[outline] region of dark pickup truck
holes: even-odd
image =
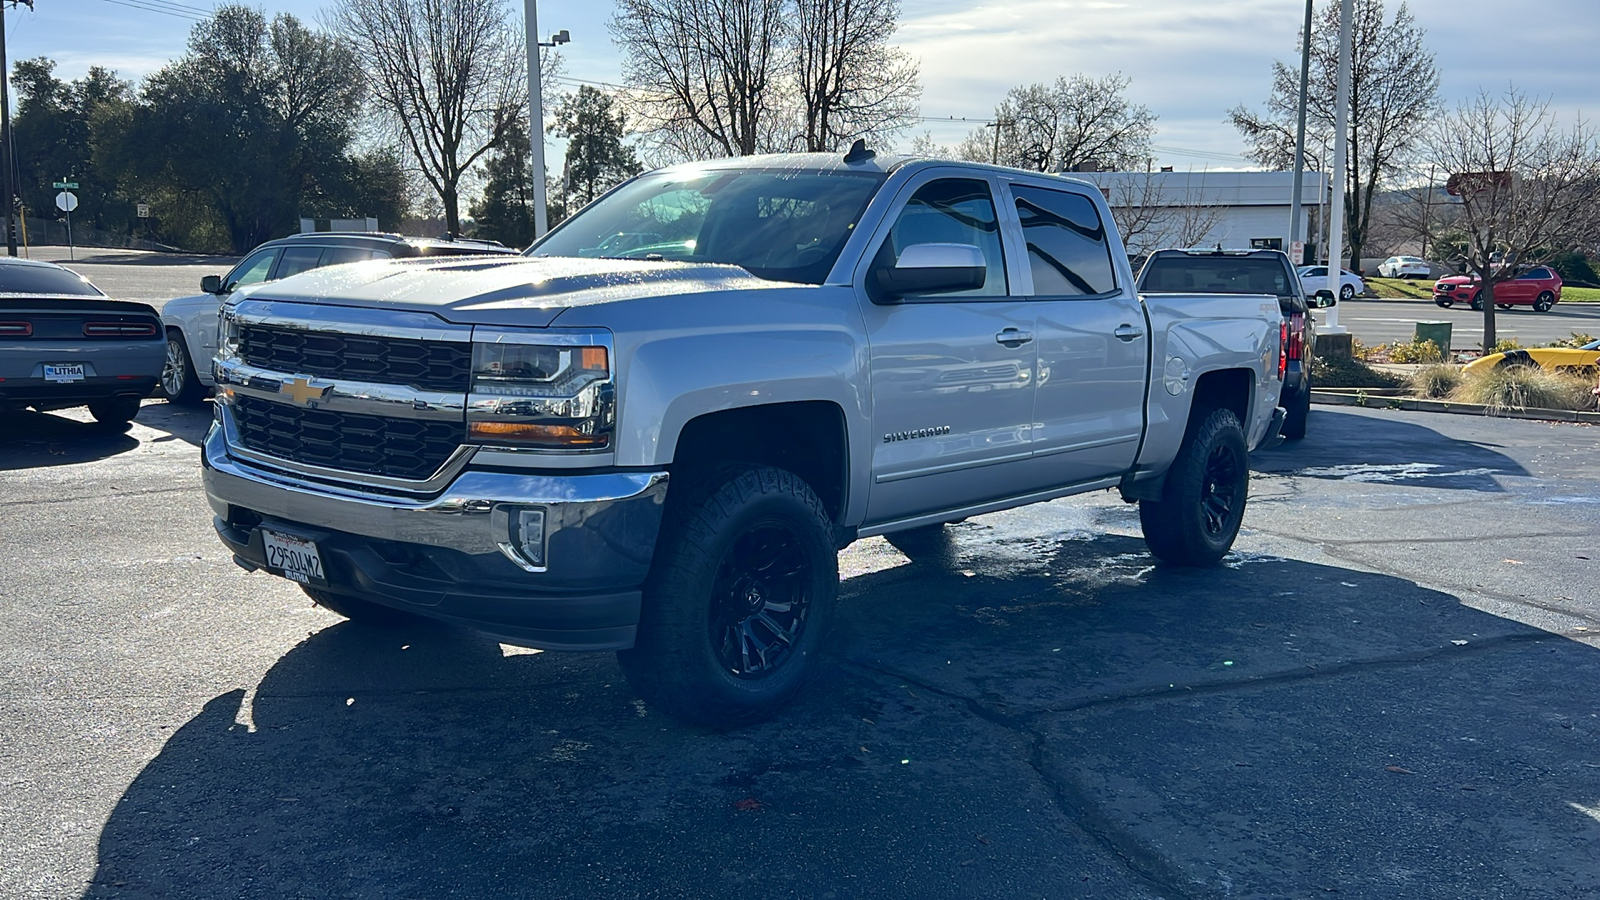
[[[1337,302],[1330,292],[1320,291],[1310,298],[1305,296],[1301,283],[1286,254],[1276,250],[1191,250],[1167,249],[1154,252],[1144,265],[1136,282],[1140,294],[1183,293],[1225,293],[1277,295],[1282,313],[1281,338],[1285,352],[1281,355],[1283,385],[1279,404],[1287,414],[1280,433],[1289,440],[1305,437],[1310,400],[1312,359],[1316,336],[1315,319],[1310,310],[1331,307]]]

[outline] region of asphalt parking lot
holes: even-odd
[[[723,735],[682,727],[638,703],[609,654],[527,653],[445,627],[393,631],[355,625],[314,607],[285,581],[236,569],[214,538],[198,483],[197,446],[209,414],[150,401],[127,436],[96,433],[81,414],[23,415],[0,420],[0,667],[1,897],[445,896],[636,897],[1600,897],[1600,578],[1599,432],[1586,426],[1316,407],[1307,442],[1257,454],[1246,530],[1229,564],[1209,571],[1155,567],[1143,549],[1135,511],[1105,493],[970,520],[927,547],[865,540],[844,551],[842,611],[814,689],[774,722]]]

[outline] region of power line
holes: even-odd
[[[203,21],[210,17],[210,13],[198,14],[167,9],[152,4],[152,0],[106,0],[104,1],[129,8],[171,16],[191,21]]]

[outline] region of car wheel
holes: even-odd
[[[1482,311],[1484,308],[1483,294],[1479,293],[1474,295],[1471,301],[1471,309],[1478,311]]]
[[[670,501],[645,594],[634,648],[617,653],[619,663],[632,688],[651,705],[682,721],[713,728],[729,728],[768,717],[797,694],[816,667],[838,592],[837,556],[831,520],[817,494],[797,475],[771,466],[731,466],[687,488],[675,503]]]
[[[1280,432],[1286,440],[1300,440],[1305,437],[1311,402],[1309,379],[1306,385],[1300,392],[1298,398],[1294,401],[1294,405],[1286,410],[1286,416]]]
[[[1556,302],[1553,293],[1547,291],[1539,294],[1534,303],[1534,309],[1539,312],[1548,312]]]
[[[424,617],[353,596],[333,593],[322,589],[301,585],[303,592],[317,605],[356,623],[368,625],[393,626],[423,623],[428,620]]]
[[[1341,285],[1340,294],[1341,301],[1348,301],[1354,298],[1356,294],[1355,287],[1349,284]]]
[[[1496,306],[1499,309],[1503,310],[1507,310],[1511,309],[1511,305],[1507,304],[1497,303]]]
[[[132,394],[88,402],[87,407],[99,426],[109,429],[125,429],[139,413],[141,398]]]
[[[1153,555],[1164,562],[1194,566],[1215,564],[1228,552],[1237,535],[1245,509],[1249,475],[1246,440],[1242,426],[1232,410],[1211,409],[1183,441],[1165,480],[1160,500],[1141,500],[1140,518],[1146,542]]]
[[[205,391],[198,379],[184,339],[180,331],[174,328],[167,331],[167,352],[161,376],[161,388],[168,400],[175,404],[194,405],[203,401]]]

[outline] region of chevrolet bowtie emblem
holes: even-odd
[[[286,396],[296,404],[304,406],[321,399],[331,390],[332,386],[313,386],[307,378],[301,377],[296,377],[291,380],[287,381],[280,385],[280,393]]]

